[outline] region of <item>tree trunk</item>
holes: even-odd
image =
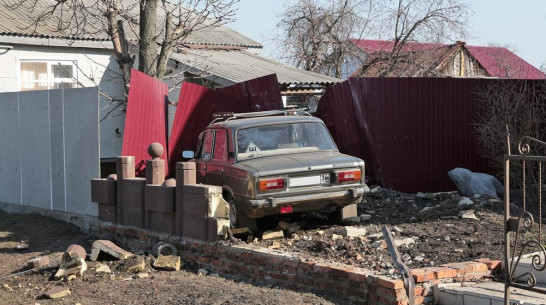
[[[140,37],[139,46],[139,65],[138,70],[156,78],[156,65],[154,61],[157,50],[157,45],[155,41],[156,32],[157,7],[159,0],[140,0],[140,29],[139,33]]]
[[[117,13],[115,9],[109,10],[107,15],[108,23],[108,29],[113,45],[115,55],[118,63],[123,73],[125,93],[128,94],[129,90],[129,84],[130,80],[131,72],[134,62],[134,58],[132,58],[129,52],[129,47],[125,37],[123,26],[123,22],[120,20],[116,21],[117,17]]]

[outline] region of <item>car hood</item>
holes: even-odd
[[[336,168],[354,167],[364,165],[363,161],[358,158],[337,152],[307,152],[305,153],[291,154],[263,157],[236,162],[237,166],[249,168],[253,169],[254,175],[259,176],[267,176],[292,173],[297,172],[313,171]]]

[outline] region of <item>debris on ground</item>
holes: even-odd
[[[26,243],[22,242],[22,243],[17,244],[14,249],[16,250],[14,251],[23,251],[29,249],[29,245]]]
[[[464,168],[456,168],[448,172],[448,175],[462,194],[469,197],[476,195],[481,195],[486,194],[494,197],[498,197],[502,195],[504,191],[503,185],[496,177],[482,173],[476,173]]]
[[[54,275],[54,279],[59,280],[64,279],[62,280],[67,280],[71,276],[78,276],[76,275],[82,276],[87,269],[87,264],[83,258],[80,258],[76,255],[73,259],[65,263],[61,264],[58,270]]]
[[[111,273],[111,270],[109,266],[105,264],[97,264],[95,267],[95,272],[100,273]]]
[[[342,236],[351,237],[358,237],[365,236],[367,232],[365,228],[359,227],[349,226],[345,226],[341,229],[340,233]]]
[[[173,244],[161,241],[153,245],[152,250],[152,252],[151,252],[154,257],[158,257],[160,255],[171,255],[176,256],[177,254],[177,250],[175,246]]]
[[[181,265],[181,261],[179,256],[165,255],[159,255],[158,257],[153,264],[153,268],[168,271],[180,271]]]
[[[283,230],[281,229],[277,229],[279,230],[271,230],[265,231],[262,235],[262,240],[267,240],[280,239],[284,238]]]
[[[136,273],[144,271],[146,266],[146,262],[143,256],[138,255],[128,259],[122,261],[120,265],[119,266],[120,271],[128,273]]]
[[[36,270],[49,266],[51,262],[50,258],[47,256],[42,256],[35,258],[28,261],[28,268],[34,269]]]
[[[205,269],[201,268],[202,269],[198,269],[197,274],[197,275],[202,276],[206,276],[208,273],[209,272]]]
[[[77,244],[71,244],[66,250],[63,254],[62,259],[62,263],[67,263],[74,259],[75,258],[81,258],[85,260],[87,255],[87,253],[85,249],[81,246]]]
[[[108,240],[96,240],[92,246],[92,251],[90,256],[90,260],[97,261],[102,254],[106,254],[117,259],[126,259],[130,258],[134,256],[134,254],[124,250],[116,245],[112,242]]]
[[[51,299],[56,299],[68,296],[69,294],[70,296],[70,291],[68,287],[62,287],[58,286],[50,289],[43,293],[44,297]]]

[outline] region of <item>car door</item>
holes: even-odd
[[[199,154],[196,159],[196,177],[197,183],[203,183],[203,184],[207,183],[207,167],[212,157],[213,150],[214,134],[214,130],[205,130],[202,136],[202,142],[201,146],[199,150]]]
[[[213,148],[213,154],[211,159],[208,163],[207,168],[207,183],[213,185],[217,185],[222,186],[224,182],[226,173],[226,166],[228,162],[228,142],[227,131],[224,129],[216,129],[214,132],[215,136]]]

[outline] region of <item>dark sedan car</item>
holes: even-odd
[[[364,163],[361,159],[340,153],[337,148],[324,124],[320,119],[306,115],[290,114],[284,110],[258,113],[236,114],[226,119],[213,121],[199,136],[197,152],[195,156],[198,183],[222,186],[225,198],[230,204],[230,227],[256,227],[256,220],[265,216],[310,211],[334,214],[349,205],[357,203],[364,195]]]

